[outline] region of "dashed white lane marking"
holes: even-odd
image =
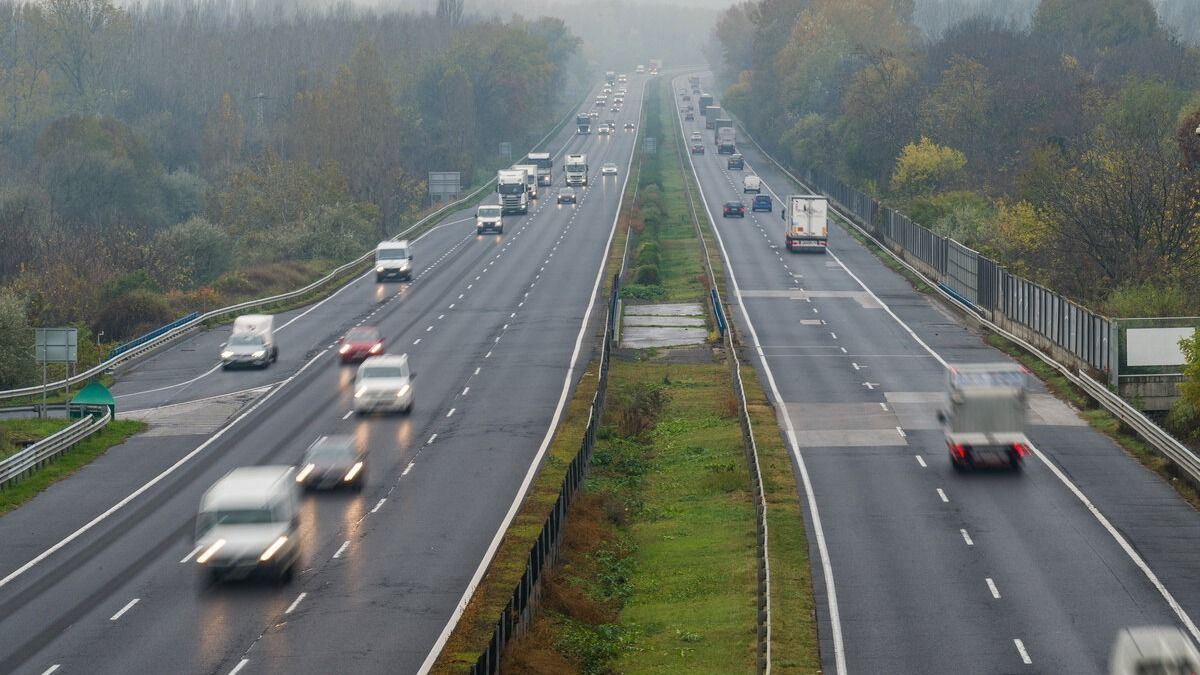
[[[61,664],[54,664],[43,672],[41,675],[50,675],[54,673],[60,669]]]
[[[430,332],[433,330],[433,326],[431,325],[427,327],[426,332]]]
[[[923,458],[919,455],[916,455],[915,457],[919,465],[923,468],[927,468],[927,464]]]
[[[249,659],[244,658],[230,671],[228,675],[237,675],[248,663]]]
[[[348,547],[350,543],[348,540],[343,542],[343,543],[334,554],[333,557],[335,559],[340,559]]]
[[[427,442],[427,445],[432,444],[433,444],[436,439],[438,435],[437,433],[433,433]]]
[[[937,488],[936,492],[943,503],[948,503],[949,501],[948,497],[942,488]]]
[[[351,411],[347,411],[342,417],[342,421],[348,419],[352,416],[354,411],[350,410]]]
[[[402,477],[408,475],[408,474],[413,468],[415,464],[415,462],[410,462],[406,467],[402,473]]]
[[[461,392],[460,396],[466,396],[470,389],[469,385],[468,387],[464,387],[463,391]]]
[[[836,333],[832,332],[830,332],[831,337],[835,340],[838,339]]]
[[[1032,661],[1021,639],[1014,639],[1014,643],[1019,653],[1022,662],[1026,665],[1032,665]]]
[[[902,427],[898,426],[894,428],[896,428],[897,433],[903,438],[906,438],[907,436],[906,432],[904,431]]]
[[[886,403],[882,402],[879,402],[880,407],[881,405],[882,410],[887,411],[888,409]]]
[[[477,367],[474,372],[474,375],[479,375],[481,371],[481,367]]]
[[[456,410],[456,408],[452,408],[447,412],[446,416],[447,418],[452,417]]]
[[[484,358],[490,358],[491,354],[492,356],[492,351],[490,351],[486,353]]]
[[[417,338],[413,343],[415,347],[415,345],[419,345],[422,339],[421,338]]]
[[[387,498],[386,497],[380,499],[375,506],[371,509],[370,513],[375,513],[379,511],[386,502]]]
[[[965,529],[960,529],[960,533],[965,542],[969,546],[973,546],[974,542]]]
[[[1001,596],[995,583],[992,578],[986,578],[985,580],[988,587],[994,599],[1000,599]]]
[[[184,564],[188,562],[196,555],[202,550],[203,546],[197,546],[189,552],[186,556],[179,561],[180,564]]]
[[[306,592],[301,592],[295,599],[287,608],[285,611],[285,614],[289,614],[293,612],[299,605],[303,601],[306,596]]]
[[[130,601],[110,618],[110,621],[117,621],[127,612],[134,606],[139,602],[139,598],[135,598]]]
[[[445,316],[445,314],[442,314],[438,316],[438,320],[443,320]]]

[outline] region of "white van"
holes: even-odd
[[[1109,675],[1145,675],[1151,673],[1165,675],[1189,675],[1200,669],[1200,652],[1187,634],[1173,626],[1124,627],[1118,631],[1109,659]]]
[[[756,194],[761,192],[761,179],[755,175],[748,175],[743,178],[743,193],[754,193]]]
[[[385,355],[368,358],[359,367],[355,378],[353,407],[356,414],[363,414],[377,411],[392,412],[410,412],[413,404],[412,382],[415,376],[410,370],[407,354],[400,355]]]
[[[196,552],[195,563],[206,571],[212,581],[243,578],[256,574],[264,574],[283,583],[291,582],[300,551],[297,533],[299,489],[291,466],[255,466],[234,469],[209,488],[202,497],[196,524]]]
[[[477,207],[476,218],[476,226],[478,235],[488,232],[503,233],[503,223],[502,206],[498,204],[482,204]]]
[[[237,366],[255,366],[265,368],[278,359],[278,350],[273,334],[273,315],[244,315],[235,318],[232,331],[228,341],[222,344],[221,359],[223,368],[227,369]]]
[[[392,278],[400,280],[411,280],[413,254],[411,245],[406,239],[397,241],[385,241],[378,244],[375,253],[375,273],[377,282]]]

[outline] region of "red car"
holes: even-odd
[[[703,144],[697,143],[693,143],[691,146],[691,154],[705,154],[705,148]]]
[[[346,363],[364,360],[369,357],[384,354],[384,340],[377,328],[362,326],[353,328],[339,341],[340,345],[338,349],[339,357],[342,363]]]

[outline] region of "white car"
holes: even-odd
[[[410,370],[407,354],[377,356],[366,359],[359,367],[355,378],[353,407],[356,414],[363,414],[377,411],[394,412],[398,411],[410,412],[413,404],[413,395],[412,382],[415,376]]]
[[[618,168],[616,164],[612,163],[604,163],[601,168],[601,174],[605,176],[614,176],[618,174]]]

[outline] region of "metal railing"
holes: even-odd
[[[87,416],[50,436],[0,461],[0,491],[48,463],[56,459],[79,442],[106,426],[111,419],[111,412],[107,412],[101,417]]]
[[[990,292],[1007,299],[999,304],[1015,315],[1007,318],[1038,331],[1040,335],[1084,360],[1108,366],[1108,320],[1049,290],[1008,273],[991,260],[989,265],[980,264],[979,279],[993,279],[997,285],[990,287],[982,282],[978,288],[981,303],[991,301]],[[1106,386],[1081,369],[1063,363],[1037,345],[994,321],[976,305],[965,301],[957,290],[934,278],[885,244],[879,248],[911,272],[926,281],[947,299],[973,313],[977,320],[991,330],[1022,347],[1052,367],[1090,396],[1180,469],[1185,480],[1200,490],[1200,456]],[[848,209],[850,213],[834,208],[835,212],[862,234],[878,238],[858,210]],[[750,135],[746,134],[762,155],[798,185],[810,189],[810,184],[794,175],[768,153]],[[841,184],[842,195],[854,199],[863,195]],[[825,193],[845,206],[841,198],[831,192]]]
[[[199,312],[191,312],[183,317],[144,334],[135,339],[122,344],[115,347],[109,351],[105,358],[111,359],[136,347],[150,341],[159,336],[164,334],[177,327],[184,325],[199,316]]]
[[[0,390],[0,400],[16,398],[38,394],[42,391],[68,387],[94,378],[113,368],[141,357],[167,344],[209,321],[237,312],[302,298],[340,279],[347,272],[365,264],[375,254],[373,249],[359,257],[338,267],[323,277],[299,289],[264,298],[260,298],[213,310],[199,315],[119,354],[106,359],[92,368],[55,382],[7,390]],[[475,198],[494,183],[492,179],[455,201],[447,203],[422,218],[405,230],[393,236],[393,240],[406,237],[431,221],[442,216]],[[576,106],[571,108],[565,117],[532,147],[537,148],[562,129],[566,121],[574,115]]]

